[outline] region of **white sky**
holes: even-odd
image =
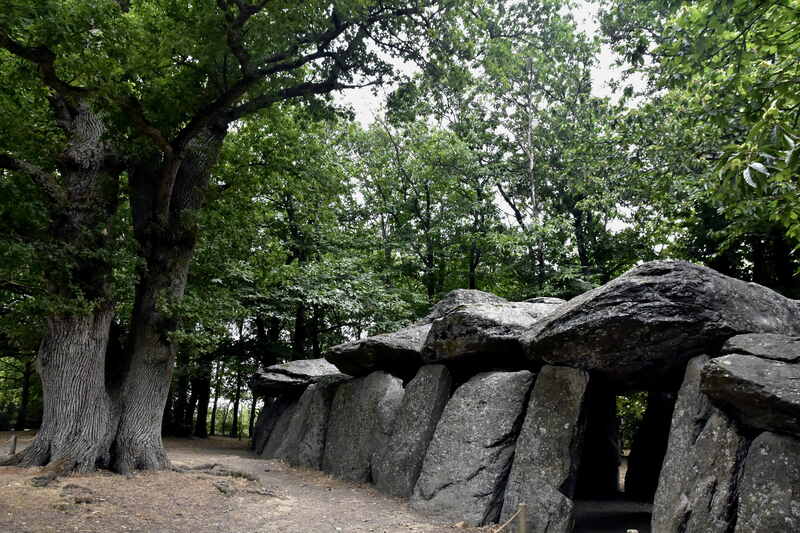
[[[396,88],[396,84],[375,88],[368,88],[352,89],[334,94],[334,98],[337,103],[349,106],[355,111],[356,119],[364,126],[371,124],[382,112],[382,107],[388,94]],[[592,71],[593,91],[594,96],[613,96],[608,84],[620,75],[620,69],[614,67],[615,55],[605,43],[601,48],[596,68]],[[595,35],[599,32],[598,7],[595,3],[578,0],[577,5],[573,12],[579,29],[591,36]],[[416,66],[407,63],[395,65],[401,73],[409,75],[416,72]],[[640,79],[629,80],[638,86],[642,83]]]

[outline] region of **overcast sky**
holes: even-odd
[[[337,93],[334,97],[337,102],[352,107],[356,114],[357,120],[364,126],[370,125],[381,112],[381,108],[387,96],[395,87],[390,85],[375,89],[369,88],[353,89]],[[597,96],[612,96],[608,83],[619,75],[619,69],[614,67],[615,57],[608,46],[603,45],[598,59],[598,63],[592,74],[593,82],[593,93]],[[597,17],[598,5],[591,3],[578,1],[574,14],[578,27],[588,35],[596,35],[599,31],[599,22]],[[416,70],[415,66],[408,64],[401,64],[396,67],[400,72],[406,74],[413,74]]]

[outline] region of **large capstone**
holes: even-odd
[[[489,372],[478,374],[457,389],[445,408],[427,452],[411,501],[413,508],[444,520],[480,525],[496,521],[500,513],[505,485],[533,375],[527,371],[513,372]]]
[[[739,500],[735,533],[796,532],[800,531],[800,441],[790,437],[767,432],[758,436],[751,445],[744,464],[739,493]]]
[[[273,396],[288,393],[294,393],[298,395],[309,385],[324,377],[341,374],[336,367],[324,359],[311,359],[307,360],[297,360],[286,363],[273,365],[257,372],[250,379],[248,383],[256,396]]]
[[[519,437],[505,494],[501,520],[505,520],[516,511],[519,503],[528,504],[528,530],[532,533],[568,533],[572,531],[574,519],[572,498],[575,491],[578,464],[581,456],[585,415],[586,392],[589,379],[588,373],[579,369],[545,366],[537,377]]]
[[[470,362],[479,368],[488,364],[497,367],[519,368],[527,366],[519,336],[527,330],[538,320],[552,312],[563,302],[558,299],[558,303],[544,302],[512,302],[469,304],[460,306],[440,318],[434,320],[423,350],[423,359],[427,362],[448,362],[453,361]]]
[[[403,388],[401,380],[383,372],[378,372],[340,384],[336,391],[331,409],[323,461],[323,470],[336,477],[359,482],[369,482],[373,457],[376,452],[384,449],[403,396]]]
[[[705,532],[712,533],[728,533],[735,523],[738,471],[749,444],[734,421],[712,405],[700,389],[701,368],[709,361],[705,355],[690,360],[675,406],[667,451],[653,505],[652,531],[662,533]]]
[[[406,327],[395,332],[377,335],[355,341],[334,346],[325,355],[326,359],[346,374],[357,376],[362,376],[377,370],[382,370],[398,376],[407,377],[413,376],[419,367],[423,364],[421,354],[425,340],[431,327],[429,323]]]
[[[289,465],[321,470],[331,404],[337,387],[345,378],[330,376],[308,386],[291,411],[291,417],[279,437],[280,421],[276,426],[273,436],[276,440],[274,449],[268,445],[265,455],[286,461]]]
[[[800,364],[793,364],[747,355],[732,354],[717,358],[709,362],[704,368],[702,378],[702,390],[711,398],[712,402],[728,412],[748,427],[800,436]]]
[[[717,350],[724,340],[738,333],[764,332],[800,335],[800,304],[764,287],[725,276],[711,269],[681,261],[655,261],[638,266],[605,285],[574,298],[534,325],[523,339],[532,360],[590,370],[620,385],[642,389],[661,387],[669,377],[677,382],[686,363],[693,356]]]
[[[420,472],[425,455],[440,417],[450,395],[452,381],[449,371],[442,365],[427,365],[422,367],[407,387],[392,432],[385,449],[378,452],[372,468],[372,477],[377,487],[384,492],[397,497],[410,497]]]
[[[423,346],[431,328],[431,322],[447,314],[461,305],[470,304],[507,302],[502,298],[479,290],[457,289],[449,293],[433,307],[430,313],[420,321],[407,327],[394,332],[381,334],[334,346],[325,354],[325,358],[343,372],[355,376],[362,376],[377,370],[381,370],[406,379],[411,379],[423,364],[422,352]]]

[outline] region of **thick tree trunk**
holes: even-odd
[[[131,358],[130,365],[122,391],[122,406],[120,424],[114,447],[115,469],[123,474],[135,469],[157,470],[170,468],[170,463],[162,444],[161,433],[163,410],[169,390],[174,360],[174,345],[168,340],[168,335],[175,327],[174,320],[159,310],[159,299],[165,297],[178,300],[182,298],[188,272],[188,260],[191,254],[184,254],[183,260],[174,261],[174,269],[164,274],[150,270],[144,274],[138,286],[131,324],[130,343]],[[176,415],[176,422],[182,420]]]
[[[111,444],[116,428],[116,413],[105,383],[107,341],[113,311],[108,305],[95,313],[75,316],[52,316],[48,319],[47,330],[39,350],[38,369],[42,379],[44,406],[42,426],[30,446],[4,463],[25,466],[48,466],[58,473],[73,471],[86,472],[109,465]]]
[[[115,469],[124,473],[134,469],[167,469],[170,465],[162,443],[160,429],[175,356],[175,348],[169,337],[179,324],[174,308],[183,300],[190,264],[195,248],[197,227],[192,214],[203,206],[210,170],[216,163],[227,126],[207,128],[185,146],[180,154],[170,153],[158,159],[142,161],[130,174],[131,206],[135,236],[145,263],[139,278],[131,323],[130,342],[130,365],[123,387],[120,425],[115,444]]]
[[[22,388],[20,401],[15,428],[16,431],[24,431],[27,421],[27,416],[30,399],[30,394],[31,380],[33,372],[33,364],[31,360],[25,360],[22,379]]]

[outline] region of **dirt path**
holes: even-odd
[[[174,464],[190,467],[218,463],[212,472],[226,469],[244,472],[254,480],[197,471],[149,473],[137,474],[128,478],[108,473],[68,476],[42,488],[33,487],[30,480],[37,474],[34,469],[0,468],[0,533],[80,532],[93,533],[128,532],[157,533],[195,533],[238,532],[257,533],[420,532],[424,533],[489,532],[491,528],[458,528],[453,524],[437,524],[409,509],[405,501],[380,494],[372,487],[333,479],[317,471],[292,469],[280,462],[255,458],[246,448],[246,442],[217,437],[206,440],[187,440],[167,439],[166,446]],[[0,432],[0,454],[4,453],[10,434]],[[20,439],[20,447],[25,446],[33,435],[27,434]]]

